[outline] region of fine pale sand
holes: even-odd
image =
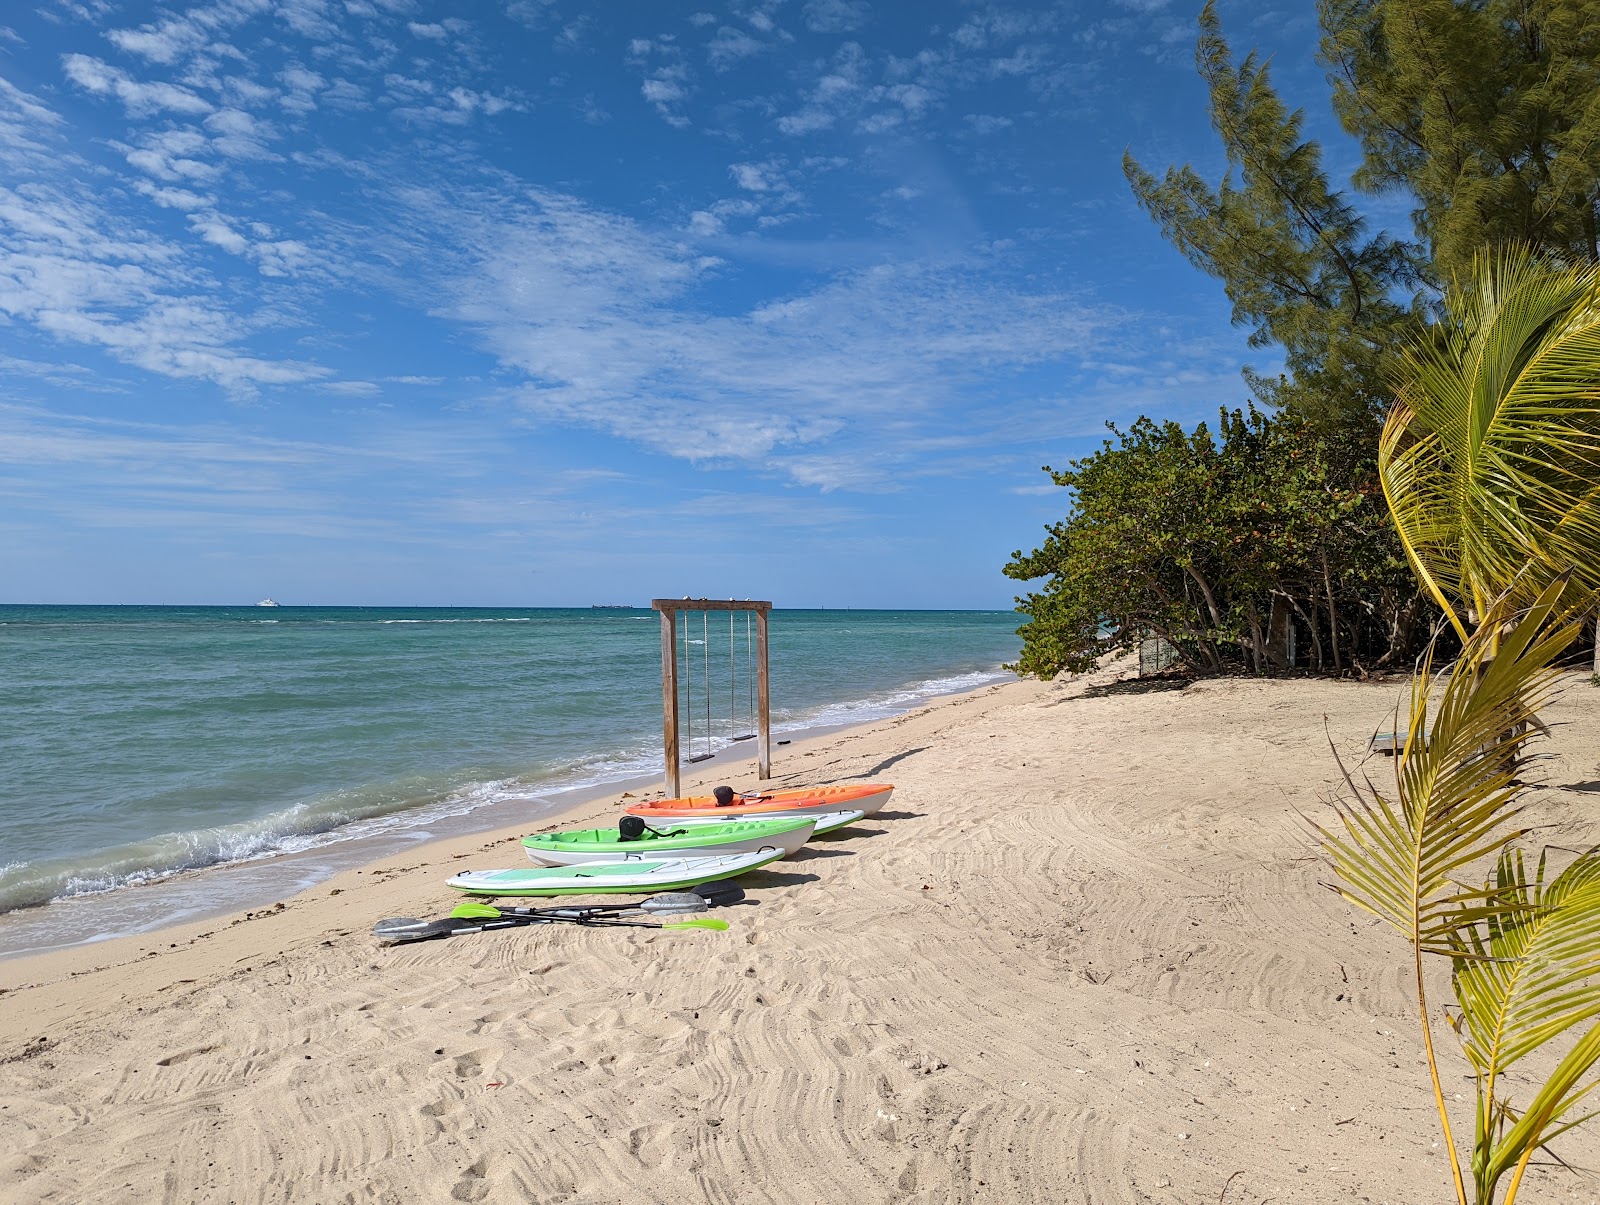
[[[1086,695],[1087,681],[996,686],[875,725],[776,750],[779,784],[886,779],[899,785],[886,813],[742,881],[756,903],[723,910],[729,932],[539,927],[380,949],[368,930],[386,915],[442,915],[455,900],[441,881],[450,870],[522,863],[515,832],[428,845],[257,913],[0,966],[0,1199],[71,1202],[873,1202],[1433,1203],[1452,1198],[1420,1050],[1404,943],[1319,885],[1329,878],[1299,815],[1323,815],[1337,776],[1324,729],[1352,762],[1374,729],[1390,727],[1402,684],[1220,681],[1164,692]],[[1559,722],[1530,804],[1548,842],[1580,847],[1600,835],[1600,693],[1576,674],[1548,717]],[[1556,1142],[1571,1169],[1535,1167],[1521,1200],[1592,1202],[1600,1193],[1600,1129]],[[1447,1090],[1471,1097],[1453,1039],[1443,1027]],[[615,799],[585,809],[609,822]]]

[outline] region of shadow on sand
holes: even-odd
[[[812,883],[820,881],[820,876],[811,873],[797,872],[777,872],[765,869],[760,869],[740,876],[740,885],[748,889],[753,888],[759,889]]]
[[[873,779],[898,762],[904,759],[926,750],[926,746],[903,751],[879,763],[875,766],[859,774],[848,776],[840,781],[847,781],[861,779]]]

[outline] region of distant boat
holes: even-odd
[[[630,604],[591,604],[591,609],[598,610],[633,610],[637,608]]]
[[[281,605],[269,597],[259,601],[256,605],[260,607],[276,607]]]

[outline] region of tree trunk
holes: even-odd
[[[1291,610],[1286,595],[1274,591],[1271,598],[1271,607],[1266,638],[1265,653],[1269,665],[1278,670],[1284,670],[1290,666],[1291,630]]]
[[[1323,580],[1329,611],[1331,646],[1332,659],[1334,672],[1338,673],[1342,670],[1338,634],[1338,614],[1331,582],[1331,577],[1326,550],[1321,552],[1321,561]]]
[[[1292,596],[1287,596],[1294,611],[1306,625],[1313,645],[1314,669],[1320,672],[1324,666],[1324,655],[1318,627],[1318,618],[1320,611],[1314,596],[1308,596],[1309,613],[1302,609],[1298,601]]]

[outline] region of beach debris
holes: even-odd
[[[35,1058],[53,1048],[57,1043],[43,1034],[27,1042],[20,1051],[0,1057],[0,1065],[15,1063]]]

